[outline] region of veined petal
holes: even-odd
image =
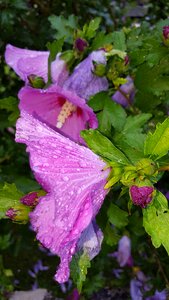
[[[16,74],[20,76],[20,78],[26,82],[28,82],[28,76],[32,74],[42,77],[47,83],[48,71],[48,60],[49,52],[47,51],[36,51],[18,48],[9,44],[6,46],[5,57],[6,62],[16,73]],[[60,56],[59,53],[56,57],[55,61],[52,62],[51,66],[52,78],[53,82],[58,83],[56,84],[62,85],[68,76],[68,72],[66,68],[66,63],[58,57]]]
[[[80,131],[87,128],[88,126],[92,128],[97,128],[98,124],[96,116],[93,111],[85,102],[85,100],[77,96],[74,92],[66,91],[58,86],[55,85],[46,90],[36,89],[27,86],[21,89],[18,95],[20,102],[19,107],[21,111],[23,110],[31,114],[35,113],[41,117],[42,119],[55,127],[57,124],[57,119],[65,101],[69,101],[71,103],[76,106],[76,110],[69,115],[66,119],[61,128],[62,131],[67,134],[75,140],[82,143],[83,140],[80,136]]]
[[[89,149],[75,143],[26,113],[22,112],[22,117],[17,121],[16,141],[27,145],[27,150],[30,154],[30,164],[36,178],[48,194],[41,198],[35,209],[30,215],[31,223],[33,228],[37,233],[37,238],[42,244],[60,257],[60,266],[54,278],[60,283],[67,281],[69,277],[69,263],[76,249],[77,243],[82,233],[89,225],[98,212],[101,206],[107,192],[104,188],[110,169],[104,170],[106,164],[95,154]]]
[[[84,231],[81,236],[79,241],[77,247],[80,251],[82,248],[84,252],[87,253],[90,258],[91,259],[92,259],[99,253],[101,249],[101,245],[103,240],[103,234],[102,232],[94,221],[89,224],[89,225]]]
[[[79,97],[81,97],[87,100],[91,96],[101,91],[109,89],[108,88],[108,82],[106,78],[107,77],[99,77],[93,74],[94,67],[93,62],[99,63],[106,64],[105,51],[101,50],[99,51],[95,51],[93,52],[76,67],[73,72],[68,78],[65,82],[63,87],[67,90],[75,91]]]

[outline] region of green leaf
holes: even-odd
[[[149,132],[145,141],[144,150],[145,155],[148,155],[152,157],[155,156],[157,160],[158,159],[167,154],[169,150],[169,118],[168,118],[162,123],[157,124],[156,129],[154,133]]]
[[[125,211],[121,209],[116,205],[112,203],[111,204],[107,212],[108,218],[110,222],[114,225],[119,228],[124,227],[128,224],[128,213]]]
[[[0,218],[3,218],[5,216],[5,212],[10,208],[12,207],[13,208],[18,205],[20,199],[23,195],[23,193],[18,190],[17,189],[15,185],[16,184],[11,184],[5,183],[3,187],[1,188],[0,189]]]
[[[112,35],[113,39],[113,43],[114,49],[117,49],[122,51],[126,51],[126,46],[125,35],[123,31],[115,31],[115,33],[114,31]]]
[[[101,18],[100,17],[96,17],[96,18],[90,21],[89,25],[84,25],[83,30],[84,34],[87,39],[89,39],[93,38],[96,34],[96,32],[99,27],[101,20]]]
[[[157,248],[161,246],[162,245],[164,246],[168,254],[169,254],[169,241],[168,237],[169,227],[169,215],[168,204],[167,200],[163,194],[158,191],[157,190],[153,203],[149,205],[146,209],[143,209],[143,225],[146,231],[151,237],[152,242],[155,247]]]
[[[66,19],[62,16],[51,15],[48,19],[51,24],[51,26],[54,30],[58,31],[54,34],[54,36],[56,39],[60,39],[65,38],[66,42],[70,43],[71,45],[73,42],[73,35],[75,28],[76,30],[77,24],[77,17],[73,15],[71,15]]]
[[[71,277],[76,285],[79,292],[80,294],[82,289],[83,283],[86,279],[87,271],[88,269],[91,265],[89,257],[87,254],[88,253],[76,253],[73,257],[73,258],[70,265],[71,273]]]
[[[108,244],[106,245],[112,246],[117,245],[119,240],[120,240],[120,236],[117,232],[117,229],[114,227],[110,226],[110,224],[108,221],[104,230],[104,241]]]
[[[113,41],[113,33],[106,34],[102,31],[100,32],[98,32],[93,41],[91,47],[92,50],[96,50],[100,48],[103,48],[108,45],[112,43]]]
[[[125,123],[126,115],[126,113],[124,109],[118,104],[113,101],[112,100],[105,92],[100,92],[94,96],[89,100],[88,105],[93,108],[94,112],[96,113],[98,112],[97,116],[98,118],[99,123],[99,127],[98,129],[104,134],[109,137],[111,137],[111,127],[115,128],[117,131],[121,131]]]
[[[126,120],[123,130],[120,131],[122,132],[116,132],[113,138],[115,143],[126,155],[133,163],[144,157],[144,142],[146,135],[142,133],[143,129],[142,126],[150,119],[152,115],[150,114],[139,114],[141,115],[133,116],[129,116]]]
[[[104,160],[108,162],[110,161],[125,165],[129,163],[129,162],[125,155],[117,148],[113,145],[109,139],[102,135],[99,131],[90,129],[88,130],[81,131],[81,135],[82,137],[86,142],[90,149],[100,156],[103,157]]]
[[[7,98],[5,98],[0,100],[0,109],[4,109],[8,112],[10,112],[10,115],[8,117],[9,122],[13,124],[15,124],[16,121],[19,116],[18,102],[17,98],[11,96]]]
[[[47,48],[50,52],[49,58],[51,62],[55,60],[57,54],[62,51],[63,44],[64,42],[64,38],[61,38],[61,39],[53,41],[54,42],[49,42],[46,44]]]

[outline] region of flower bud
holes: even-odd
[[[88,45],[87,41],[81,38],[77,38],[75,41],[74,46],[75,49],[80,52],[84,52],[84,51]]]
[[[163,29],[163,41],[166,46],[169,46],[169,24],[168,26],[164,26]]]
[[[29,215],[30,209],[27,207],[21,204],[20,205],[16,205],[14,208],[10,208],[6,211],[5,215],[10,219],[15,222],[23,223],[27,223],[28,219],[29,219]]]
[[[156,170],[155,166],[156,166],[154,162],[150,159],[148,158],[144,158],[142,159],[137,163],[136,168],[137,172],[141,175],[148,175],[150,176],[154,174]]]
[[[151,186],[143,186],[139,187],[134,185],[130,187],[130,196],[132,201],[134,205],[140,206],[141,208],[145,208],[152,200],[152,194],[154,190],[155,189]]]
[[[38,89],[44,88],[45,84],[45,82],[43,78],[35,75],[33,74],[32,74],[28,76],[28,78],[30,85],[34,88],[40,88]]]
[[[24,196],[20,199],[20,202],[25,205],[33,207],[34,206],[38,203],[38,193],[36,192],[32,192]]]
[[[93,73],[98,76],[101,77],[105,76],[106,72],[106,65],[104,64],[100,64],[102,63],[97,64],[97,63],[93,61],[94,69]]]

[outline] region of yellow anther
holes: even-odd
[[[62,127],[64,124],[67,118],[74,112],[75,112],[77,107],[74,104],[70,103],[67,99],[66,101],[63,105],[59,114],[57,118],[57,122],[56,127],[58,128],[62,128]]]

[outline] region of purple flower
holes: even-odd
[[[100,252],[101,246],[103,239],[103,234],[95,222],[91,222],[87,228],[85,229],[80,238],[78,242],[77,247],[78,250],[82,250],[82,248],[84,252],[87,253],[90,258],[91,259],[92,259]]]
[[[60,129],[76,141],[83,143],[83,140],[80,136],[80,131],[87,128],[88,126],[92,128],[97,128],[98,124],[97,119],[93,111],[85,102],[85,100],[79,97],[73,92],[67,90],[67,91],[60,87],[55,85],[45,90],[30,88],[32,87],[27,86],[21,89],[18,96],[19,96],[20,102],[19,106],[21,113],[23,110],[31,114],[35,113],[39,116],[45,121],[51,125]]]
[[[83,52],[86,48],[88,45],[87,41],[81,38],[77,38],[75,41],[74,47],[76,47],[74,48],[80,52]]]
[[[130,194],[133,204],[142,207],[140,208],[145,208],[152,200],[152,194],[154,190],[153,187],[149,186],[145,186],[139,187],[134,185],[130,187]]]
[[[106,64],[105,50],[100,50],[98,51],[94,51],[75,68],[73,72],[64,83],[63,88],[67,90],[74,91],[78,96],[83,98],[87,100],[93,95],[101,91],[104,91],[108,89],[108,82],[106,78],[107,77],[101,77],[97,76],[93,73],[94,69],[95,68],[94,63],[107,65]]]
[[[101,206],[105,196],[108,191],[104,189],[105,184],[110,171],[109,169],[104,170],[105,164],[99,157],[86,147],[78,145],[69,139],[61,135],[57,131],[52,129],[42,122],[23,112],[21,118],[17,121],[16,141],[27,145],[27,150],[30,154],[30,164],[35,176],[35,177],[47,194],[39,199],[39,202],[34,211],[30,213],[30,218],[33,229],[37,232],[37,239],[47,248],[51,250],[51,252],[60,256],[60,264],[57,272],[55,278],[59,283],[66,282],[69,277],[69,264],[76,249],[76,247],[81,235],[95,217]]]
[[[163,36],[165,40],[168,40],[169,38],[169,25],[165,26],[163,28]]]
[[[132,78],[128,76],[127,78],[128,82],[120,86],[120,90],[116,92],[115,93],[112,97],[113,100],[118,103],[125,107],[126,107],[132,104],[134,100],[135,90]]]
[[[164,290],[160,292],[157,290],[154,295],[146,298],[146,300],[166,300],[167,299],[167,295],[165,290]]]
[[[32,192],[22,197],[20,200],[21,203],[28,206],[35,206],[37,204],[38,200],[38,196],[37,192]]]
[[[67,300],[79,300],[80,299],[80,295],[77,289],[74,289],[72,293],[71,292],[71,296],[70,294],[66,299]]]
[[[8,65],[15,71],[17,75],[19,75],[21,79],[28,83],[28,76],[32,75],[33,74],[37,76],[42,77],[47,83],[48,73],[48,60],[49,52],[47,51],[36,51],[18,48],[8,44],[6,47],[5,56],[5,60]],[[59,53],[56,57],[55,61],[52,62],[51,67],[52,78],[53,82],[62,85],[68,76],[68,72],[64,60],[60,59],[60,55]]]
[[[141,291],[142,285],[142,283],[138,280],[136,279],[132,279],[130,282],[130,291],[131,299],[134,300],[141,300],[143,299],[143,295]]]
[[[118,244],[118,246],[117,259],[120,266],[121,267],[123,267],[129,264],[131,264],[131,243],[130,239],[126,236],[123,236],[120,240]]]

